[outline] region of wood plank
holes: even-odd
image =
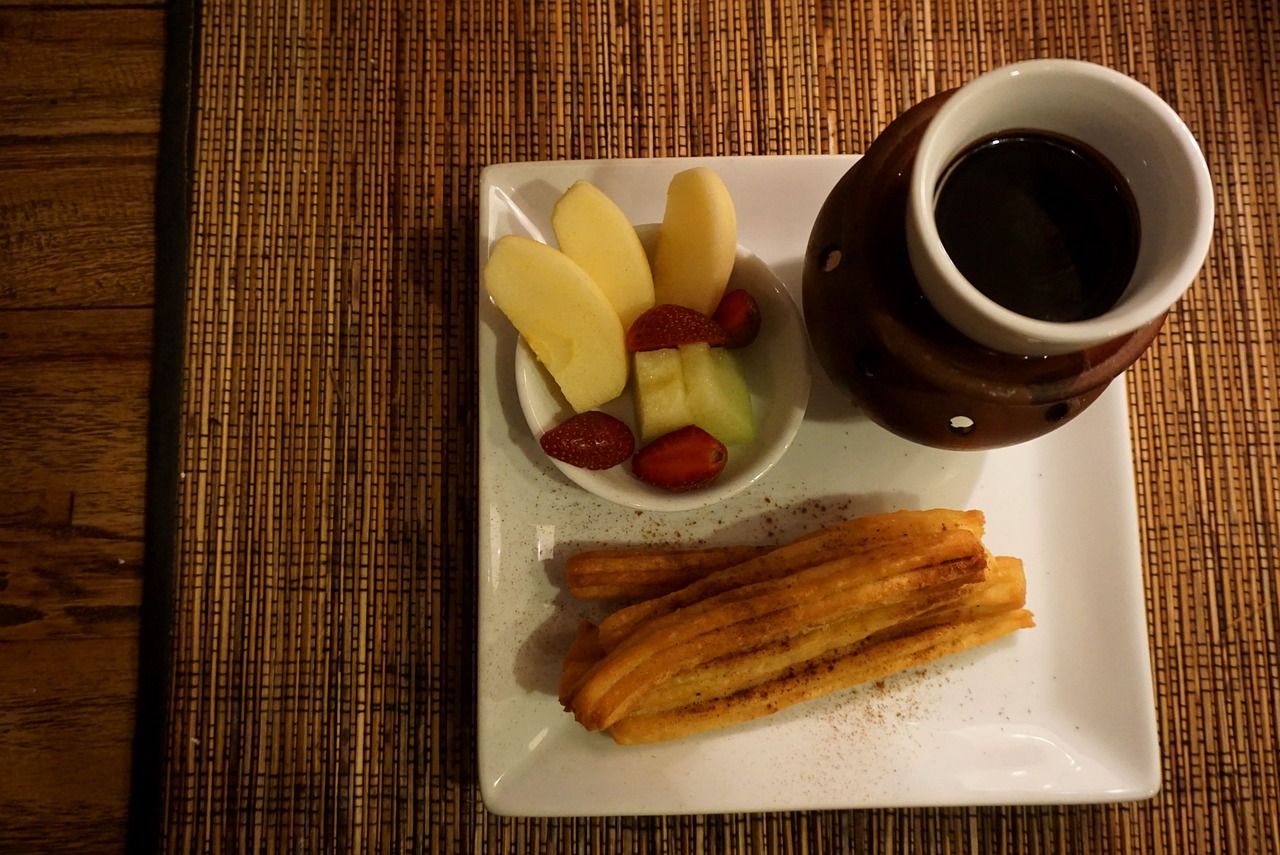
[[[51,527],[64,527],[71,525],[73,497],[70,493],[48,492],[18,492],[16,493],[0,493],[0,530],[7,528]]]
[[[12,369],[40,363],[101,362],[104,366],[127,361],[148,361],[152,335],[152,314],[150,308],[128,308],[124,309],[0,311],[0,364]]]
[[[141,538],[112,538],[69,526],[45,528],[23,527],[0,527],[0,641],[78,638],[137,637],[139,629],[139,604],[141,600],[143,544]]]
[[[163,7],[165,0],[0,0],[0,8],[13,7],[32,8],[42,10],[55,10],[67,8],[122,7]]]
[[[154,225],[157,137],[149,135],[115,135],[34,140],[11,139],[0,142],[0,309],[52,307],[133,307],[151,305],[153,294]]]
[[[0,312],[0,460],[4,460],[7,483],[23,491],[50,491],[130,494],[141,504],[144,483],[148,401],[151,313],[149,309]]]
[[[156,159],[164,62],[165,9],[161,0],[36,3],[0,0],[0,425],[0,657],[0,806],[0,852],[117,852],[125,850],[137,681],[139,604],[141,600],[146,432],[152,325]]]
[[[137,637],[141,595],[147,399],[151,326],[151,310],[0,311],[0,457],[6,464],[6,493],[0,501],[0,641],[47,639]],[[9,694],[0,683],[0,697]]]
[[[4,760],[0,783],[0,805],[5,806],[0,823],[0,850],[10,852],[102,853],[123,851],[127,816],[138,646],[136,636],[82,641],[0,643],[0,753]]]
[[[137,635],[141,594],[147,402],[151,321],[151,310],[0,311],[0,454],[9,476],[0,496],[0,640]]]
[[[117,133],[158,134],[164,63],[164,8],[53,8],[10,7],[0,9],[0,81],[0,134],[4,137],[37,137]]]

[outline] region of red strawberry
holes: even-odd
[[[711,318],[724,330],[726,338],[725,346],[732,348],[743,347],[753,342],[759,333],[761,322],[761,314],[757,301],[745,290],[738,289],[725,294]]]
[[[632,470],[636,477],[649,484],[674,492],[684,492],[707,486],[714,482],[728,461],[728,451],[724,445],[700,427],[688,425],[659,437],[638,451],[632,459]]]
[[[577,467],[593,470],[608,469],[631,458],[635,445],[634,437],[629,427],[617,418],[599,411],[589,411],[575,415],[544,433],[540,439],[541,448],[552,458]]]
[[[705,341],[713,346],[724,345],[725,333],[717,324],[697,310],[674,304],[659,304],[645,311],[633,322],[626,335],[626,347],[629,352],[649,351]]]

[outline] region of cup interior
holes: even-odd
[[[1034,355],[1070,352],[1127,334],[1163,315],[1191,283],[1204,261],[1212,229],[1212,190],[1203,155],[1186,126],[1168,104],[1139,82],[1103,66],[1071,60],[1032,60],[987,73],[957,90],[938,112],[924,134],[913,169],[908,206],[908,241],[913,266],[923,290],[942,315],[972,338],[995,349]],[[1141,233],[1136,265],[1127,288],[1110,310],[1093,319],[1063,323],[1035,320],[1003,308],[967,281],[947,256],[932,216],[939,181],[953,161],[977,141],[1011,130],[1044,131],[1081,141],[1108,160],[1128,182],[1138,209]]]

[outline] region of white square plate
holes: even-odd
[[[483,294],[479,302],[480,416],[480,542],[478,744],[482,795],[490,811],[519,815],[666,814],[861,807],[1122,801],[1151,797],[1159,787],[1159,765],[1124,378],[1075,420],[1040,440],[995,452],[950,452],[921,447],[897,438],[860,416],[816,366],[807,415],[792,447],[778,465],[743,493],[710,508],[680,513],[646,513],[610,504],[569,483],[542,455],[523,418],[514,383],[516,332]],[[986,544],[995,552],[1023,557],[1036,628],[907,674],[831,696],[746,725],[665,744],[627,747],[579,727],[555,699],[561,659],[581,618],[601,619],[601,606],[574,601],[562,588],[564,558],[576,550],[604,545],[778,542],[851,514],[926,507],[979,508],[987,514]],[[820,204],[856,157],[796,156],[521,163],[488,167],[481,181],[480,264],[495,239],[512,232],[549,240],[551,208],[559,194],[579,177],[593,181],[637,223],[660,221],[670,175],[697,163],[717,169],[736,199],[740,242],[773,267],[799,303],[803,253]]]

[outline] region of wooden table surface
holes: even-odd
[[[110,852],[124,849],[134,720],[144,533],[144,502],[154,263],[153,213],[164,60],[165,7],[160,3],[0,3],[0,852]]]
[[[122,852],[127,846],[143,603],[149,413],[157,257],[157,198],[166,53],[166,0],[0,0],[0,852]],[[1177,497],[1202,513],[1249,524],[1222,544],[1216,527],[1151,534],[1193,558],[1222,554],[1229,570],[1260,554],[1250,567],[1259,601],[1229,604],[1250,615],[1254,648],[1229,648],[1220,671],[1214,644],[1236,624],[1232,610],[1215,602],[1217,563],[1188,583],[1173,573],[1150,595],[1156,656],[1177,683],[1161,692],[1161,718],[1188,727],[1166,736],[1167,766],[1183,777],[1150,813],[1075,813],[1035,828],[1084,827],[1117,841],[1111,851],[1136,852],[1129,840],[1181,840],[1185,851],[1242,851],[1233,841],[1273,843],[1276,820],[1258,807],[1276,803],[1275,760],[1263,749],[1276,738],[1274,617],[1276,500],[1267,454],[1248,461],[1255,436],[1274,441],[1274,361],[1259,363],[1255,391],[1262,415],[1237,437],[1188,439],[1197,425],[1217,426],[1204,399],[1229,384],[1181,338],[1191,369],[1177,390],[1151,372],[1135,377],[1134,397],[1188,394],[1188,417],[1169,425],[1165,411],[1149,413],[1144,429],[1173,437],[1170,456],[1199,479],[1171,483],[1211,484],[1195,496]],[[457,784],[453,804],[465,821],[449,830],[460,851],[481,843],[485,851],[608,851],[612,841],[625,839],[647,852],[693,833],[709,852],[701,825],[654,844],[638,839],[649,826],[525,826],[483,815],[468,781]],[[1277,21],[1267,2],[1244,0],[1218,17],[1245,22],[1256,41],[1240,52],[1275,64]],[[1259,175],[1274,177],[1275,111],[1259,106],[1260,143],[1228,186],[1243,196]],[[855,845],[859,828],[887,840],[897,819],[858,811],[827,829],[841,844]],[[1242,253],[1274,239],[1274,188],[1261,215],[1239,218],[1228,233],[1247,237]],[[1218,351],[1275,353],[1274,342],[1246,316],[1236,322],[1251,344],[1220,343]],[[1256,300],[1275,306],[1273,249],[1259,265]],[[1245,673],[1260,701],[1246,709],[1234,701],[1229,681]],[[780,851],[810,851],[787,823],[771,825]],[[1050,831],[1038,838],[1039,851],[1086,851]],[[1052,814],[1015,814],[1006,842],[1016,849],[1021,828]],[[1184,334],[1216,335],[1206,310],[1187,319]],[[1177,606],[1205,590],[1210,604],[1185,619]],[[1141,472],[1154,484],[1166,463],[1153,455]],[[1247,474],[1247,485],[1212,477],[1234,466]],[[1273,76],[1250,89],[1264,102],[1275,92]],[[1239,259],[1230,255],[1216,274],[1227,284]],[[1244,302],[1243,287],[1222,292],[1223,306]],[[449,78],[470,80],[460,51]],[[472,754],[460,731],[451,758]],[[530,4],[514,17],[537,18],[544,7]],[[491,43],[507,45],[509,34],[494,27]],[[1143,502],[1156,502],[1174,491],[1160,492],[1143,493]],[[512,88],[514,102],[542,90]],[[601,4],[610,14],[627,12],[629,4]],[[1211,722],[1209,738],[1198,732],[1201,718]],[[1223,35],[1216,49],[1240,41]],[[519,77],[509,68],[494,77]]]

